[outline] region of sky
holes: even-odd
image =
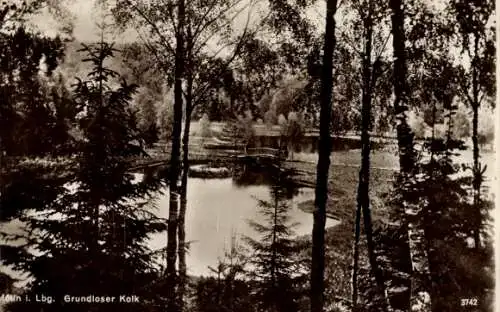
[[[73,35],[76,40],[86,42],[99,40],[99,32],[96,23],[99,19],[98,10],[95,5],[97,0],[66,0],[65,7],[71,15],[71,19],[74,27],[73,31]],[[52,36],[56,35],[58,31],[57,27],[61,24],[52,15],[45,11],[31,19],[33,25],[40,30],[45,33]],[[134,32],[130,31],[117,37],[117,41],[126,42],[133,41],[137,39]]]
[[[86,42],[93,42],[99,40],[99,32],[96,26],[97,19],[99,21],[98,6],[95,4],[100,0],[54,0],[57,1],[62,1],[70,14],[73,25],[73,36],[77,41]],[[52,16],[45,11],[32,19],[34,27],[49,35],[54,36],[58,33],[58,26],[60,23]],[[324,20],[326,8],[326,0],[318,0],[315,5],[306,12],[309,19],[314,23],[318,30],[324,29]],[[130,28],[128,31],[109,37],[106,39],[120,43],[138,41],[138,36],[136,30]],[[246,22],[247,14],[242,13],[237,20],[242,29]],[[443,7],[445,0],[428,0],[437,8]],[[337,14],[336,19],[337,23],[340,28],[343,23],[341,14]],[[219,49],[215,41],[209,50],[216,51]],[[390,53],[391,47],[389,44],[387,52]],[[114,0],[105,0],[109,2]],[[458,58],[462,61],[464,59]]]
[[[78,41],[88,42],[97,41],[99,38],[99,32],[95,24],[99,19],[99,11],[97,3],[100,0],[54,0],[63,2],[71,16],[74,28],[73,33],[74,38]],[[60,25],[54,17],[45,12],[33,18],[32,21],[36,28],[47,34],[55,36],[58,32],[58,25]],[[318,30],[323,29],[326,4],[326,0],[318,0],[315,6],[309,9],[306,14],[309,18],[316,26]],[[128,31],[106,38],[119,43],[137,41],[138,37],[136,30],[130,28]],[[428,0],[436,10],[442,9],[445,5],[446,0]],[[468,61],[457,49],[454,54],[461,56],[456,58],[457,62],[467,65]],[[246,22],[247,14],[244,12],[238,17],[237,22],[242,28]],[[336,19],[338,25],[341,26],[343,22],[341,14],[337,14]],[[219,47],[215,41],[210,50],[216,51]],[[391,54],[391,44],[387,48],[387,52]],[[114,0],[105,0],[109,2]]]
[[[80,41],[94,41],[98,39],[98,30],[96,27],[96,19],[98,16],[96,6],[96,0],[63,0],[66,4],[65,6],[72,15],[74,30],[73,34],[75,38]],[[49,14],[46,11],[32,18],[33,25],[41,31],[50,35],[56,35],[57,33],[58,22]],[[319,0],[316,6],[310,9],[307,14],[318,27],[323,24],[324,15],[323,12],[326,7],[325,1]],[[137,40],[137,36],[135,30],[130,30],[116,37],[117,41],[126,42]],[[241,25],[245,24],[247,16],[246,14],[242,14],[238,20]]]
[[[95,5],[97,0],[62,0],[69,11],[73,15],[74,21],[74,36],[77,40],[86,41],[92,41],[98,38],[96,26],[95,28],[96,10]],[[315,6],[308,10],[307,14],[316,25],[321,27],[324,23],[324,13],[326,9],[326,1],[322,0],[318,0]],[[55,34],[55,29],[57,24],[51,16],[45,13],[38,16],[33,19],[33,23],[43,31],[51,34]],[[121,39],[119,40],[130,41],[136,40],[135,32],[129,32],[119,38]],[[428,0],[436,8],[442,8],[447,0]],[[336,16],[337,22],[339,22],[339,16]],[[242,23],[244,22],[242,16]]]

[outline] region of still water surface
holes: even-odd
[[[263,217],[259,215],[259,209],[257,205],[257,199],[266,200],[271,200],[270,190],[269,186],[263,185],[239,186],[235,185],[232,179],[212,179],[206,180],[194,178],[190,178],[188,182],[187,207],[185,224],[186,228],[186,241],[191,242],[189,252],[186,257],[188,274],[197,275],[207,275],[211,273],[207,266],[216,267],[218,257],[223,257],[225,248],[229,248],[232,233],[236,234],[240,241],[242,236],[249,236],[256,239],[260,236],[248,224],[248,220],[251,219],[259,223],[264,221]],[[312,189],[300,189],[298,194],[290,200],[290,223],[300,223],[295,229],[295,235],[301,235],[312,234],[313,215],[305,212],[296,207],[298,203],[314,198],[314,193]],[[163,190],[163,195],[160,195],[158,202],[158,217],[168,218],[168,190]],[[166,233],[153,235],[150,241],[151,248],[156,249],[166,248]],[[332,219],[327,219],[326,227],[337,225],[339,221]]]
[[[238,186],[231,178],[223,179],[207,179],[189,178],[188,183],[186,221],[185,219],[186,242],[191,242],[189,251],[186,258],[189,275],[209,275],[210,271],[207,266],[216,266],[219,257],[223,257],[225,249],[229,248],[233,232],[240,241],[242,236],[248,236],[258,240],[259,236],[247,223],[251,219],[257,222],[264,222],[263,217],[259,215],[258,200],[271,200],[270,187],[266,185],[252,185]],[[303,235],[312,233],[313,215],[297,208],[298,203],[314,198],[314,193],[312,189],[300,189],[296,195],[290,200],[290,223],[299,223],[295,230],[295,235]],[[168,188],[160,190],[156,203],[157,207],[156,216],[163,218],[168,218]],[[2,225],[2,232],[29,236],[23,229],[23,223],[17,219]],[[167,234],[164,232],[150,236],[149,245],[152,250],[165,249],[167,242]],[[29,280],[28,276],[14,270],[10,267],[0,266],[0,271],[22,280],[15,285],[20,287]],[[333,219],[327,219],[326,226],[331,227],[340,222]],[[21,239],[8,243],[14,245],[22,244],[24,240]],[[141,175],[136,175],[136,179],[141,179]],[[77,186],[67,186],[71,189]]]

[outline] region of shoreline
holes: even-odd
[[[314,199],[309,199],[302,201],[297,204],[297,208],[307,213],[313,214],[314,206]],[[326,214],[326,218],[334,220],[338,222],[339,223],[331,227],[334,227],[342,223],[342,219],[339,218],[330,213],[327,212]]]

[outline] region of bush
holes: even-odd
[[[264,122],[267,126],[271,126],[276,124],[278,121],[278,117],[276,116],[276,112],[272,110],[268,110],[270,111],[265,112],[264,117]]]
[[[205,113],[200,120],[200,135],[203,139],[204,142],[205,140],[205,139],[210,137],[212,136],[211,125],[208,115]]]
[[[279,125],[283,127],[284,126],[286,126],[287,122],[286,117],[282,114],[280,114],[278,118],[278,125]]]
[[[166,141],[170,141],[171,137],[173,120],[173,114],[172,105],[169,103],[157,103],[157,107],[158,117],[157,123],[159,127],[159,135],[160,139]]]

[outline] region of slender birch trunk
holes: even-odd
[[[172,134],[172,144],[170,166],[169,191],[169,211],[168,230],[167,253],[167,310],[170,312],[179,312],[179,305],[177,301],[177,276],[176,272],[177,238],[177,225],[179,198],[178,182],[180,170],[180,155],[182,123],[182,115],[183,97],[182,82],[184,71],[184,32],[185,4],[184,0],[178,0],[177,7],[178,11],[177,18],[177,23],[175,66],[174,101],[174,118]]]
[[[178,260],[179,282],[179,295],[180,311],[183,311],[184,305],[184,297],[187,281],[186,249],[185,232],[185,218],[187,207],[187,187],[189,168],[189,136],[192,112],[192,94],[193,80],[191,74],[187,78],[186,113],[184,131],[182,141],[183,155],[181,184],[180,197],[180,207],[178,223],[178,238],[179,242],[178,249],[179,262]]]

